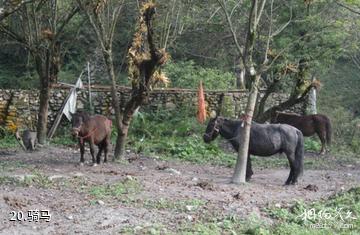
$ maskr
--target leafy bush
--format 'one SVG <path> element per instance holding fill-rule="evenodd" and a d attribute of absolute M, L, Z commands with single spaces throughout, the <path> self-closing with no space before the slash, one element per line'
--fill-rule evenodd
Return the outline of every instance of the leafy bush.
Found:
<path fill-rule="evenodd" d="M 0 149 L 3 148 L 5 148 L 18 147 L 19 145 L 16 140 L 14 133 L 10 132 L 6 129 L 4 127 L 0 127 Z"/>
<path fill-rule="evenodd" d="M 167 76 L 171 80 L 170 87 L 189 88 L 196 88 L 198 85 L 201 79 L 206 89 L 224 89 L 235 88 L 235 82 L 236 80 L 233 74 L 216 69 L 208 68 L 204 68 L 195 64 L 193 61 L 182 61 L 178 62 L 171 62 L 166 65 L 164 70 Z"/>
<path fill-rule="evenodd" d="M 319 152 L 321 149 L 321 142 L 320 144 L 319 140 L 316 140 L 314 139 L 318 137 L 310 138 L 306 138 L 305 136 L 304 141 L 304 149 L 307 151 Z"/>
<path fill-rule="evenodd" d="M 212 163 L 224 165 L 233 165 L 235 161 L 234 155 L 226 154 L 218 145 L 217 140 L 209 144 L 205 144 L 202 139 L 205 127 L 197 122 L 195 116 L 195 110 L 176 110 L 172 111 L 166 110 L 160 110 L 152 113 L 139 113 L 135 116 L 129 131 L 129 146 L 137 152 L 142 152 L 148 155 L 159 156 L 166 158 L 175 158 L 192 162 L 201 163 Z"/>

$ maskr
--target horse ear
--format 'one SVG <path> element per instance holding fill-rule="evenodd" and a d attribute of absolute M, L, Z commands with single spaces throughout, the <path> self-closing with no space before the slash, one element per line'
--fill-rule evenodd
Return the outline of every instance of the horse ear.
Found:
<path fill-rule="evenodd" d="M 211 111 L 210 116 L 210 118 L 217 118 L 218 117 L 218 113 L 215 111 Z"/>
<path fill-rule="evenodd" d="M 18 128 L 17 127 L 15 134 L 16 139 L 19 140 L 21 139 L 20 133 Z"/>

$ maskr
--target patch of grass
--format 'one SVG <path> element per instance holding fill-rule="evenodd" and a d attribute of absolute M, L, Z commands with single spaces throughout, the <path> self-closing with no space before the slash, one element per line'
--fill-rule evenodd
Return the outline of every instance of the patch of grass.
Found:
<path fill-rule="evenodd" d="M 304 138 L 304 150 L 307 151 L 316 152 L 316 153 L 320 152 L 321 148 L 321 144 L 320 141 L 314 138 Z"/>
<path fill-rule="evenodd" d="M 113 184 L 103 185 L 99 185 L 93 186 L 88 189 L 88 193 L 92 196 L 97 199 L 103 199 L 110 198 L 121 199 L 124 195 L 135 194 L 140 192 L 142 187 L 140 183 L 135 179 L 125 179 L 123 180 Z"/>
<path fill-rule="evenodd" d="M 148 234 L 152 235 L 171 234 L 169 231 L 164 225 L 160 224 L 153 224 L 150 226 L 138 226 L 134 227 L 128 226 L 123 228 L 119 233 L 120 234 L 130 235 L 137 234 Z"/>
<path fill-rule="evenodd" d="M 150 209 L 167 210 L 172 210 L 178 212 L 188 212 L 195 211 L 201 207 L 205 205 L 206 202 L 202 200 L 196 199 L 183 200 L 179 200 L 173 201 L 175 200 L 166 199 L 160 198 L 162 199 L 154 200 L 145 200 L 143 204 L 143 207 Z"/>
<path fill-rule="evenodd" d="M 14 177 L 6 176 L 0 176 L 0 185 L 7 185 L 20 186 L 24 186 L 24 181 L 22 181 Z"/>
<path fill-rule="evenodd" d="M 76 139 L 75 139 L 69 134 L 64 132 L 60 132 L 62 133 L 57 135 L 51 140 L 51 144 L 53 144 L 59 146 L 73 146 L 77 144 L 78 143 Z"/>
<path fill-rule="evenodd" d="M 275 235 L 312 234 L 318 235 L 337 234 L 360 234 L 360 187 L 356 187 L 346 192 L 340 193 L 329 198 L 310 203 L 305 203 L 302 201 L 297 201 L 293 206 L 286 208 L 270 207 L 263 210 L 261 219 L 258 214 L 253 214 L 246 218 L 241 218 L 233 214 L 224 215 L 222 212 L 214 210 L 199 210 L 194 213 L 192 219 L 186 218 L 177 221 L 176 226 L 158 225 L 127 227 L 120 232 L 123 234 L 201 234 L 210 235 L 233 234 Z M 162 201 L 153 201 L 145 207 L 150 209 L 154 208 L 162 210 L 176 208 L 175 204 L 167 200 Z M 201 201 L 194 201 L 191 203 L 203 205 Z M 315 225 L 326 225 L 328 227 L 322 228 Z M 341 226 L 352 225 L 352 227 L 341 228 Z M 179 203 L 181 209 L 183 204 Z M 189 204 L 188 200 L 185 204 Z"/>
<path fill-rule="evenodd" d="M 360 188 L 358 187 L 336 195 L 328 199 L 308 204 L 304 204 L 303 202 L 296 202 L 295 205 L 289 208 L 269 208 L 265 210 L 269 216 L 277 221 L 276 225 L 271 228 L 272 232 L 275 234 L 360 234 Z"/>
<path fill-rule="evenodd" d="M 208 235 L 235 234 L 258 234 L 260 235 L 271 234 L 268 229 L 268 224 L 263 221 L 255 215 L 250 215 L 249 219 L 241 220 L 238 216 L 234 215 L 223 216 L 219 215 L 207 215 L 204 217 L 200 217 L 200 219 L 194 222 L 190 222 L 186 224 L 179 228 L 176 234 L 204 234 Z"/>
<path fill-rule="evenodd" d="M 284 155 L 274 155 L 276 156 L 267 157 L 251 156 L 252 162 L 253 167 L 269 169 L 276 168 L 287 168 L 289 164 L 288 163 L 287 157 Z"/>
<path fill-rule="evenodd" d="M 50 187 L 54 186 L 54 182 L 51 180 L 50 180 L 48 176 L 38 171 L 35 171 L 34 173 L 34 177 L 31 177 L 30 180 L 27 184 L 29 185 L 27 186 L 33 186 L 41 188 L 52 188 Z"/>
<path fill-rule="evenodd" d="M 20 176 L 1 176 L 0 179 L 0 185 L 9 185 L 21 187 L 27 187 L 46 188 L 51 188 L 57 185 L 57 183 L 49 179 L 49 177 L 40 172 L 36 170 L 31 174 Z"/>
<path fill-rule="evenodd" d="M 23 168 L 28 167 L 27 165 L 19 161 L 0 161 L 0 170 L 1 172 L 12 171 L 19 168 Z"/>
<path fill-rule="evenodd" d="M 12 148 L 19 147 L 19 145 L 16 139 L 14 134 L 2 127 L 0 127 L 0 149 L 3 148 Z"/>

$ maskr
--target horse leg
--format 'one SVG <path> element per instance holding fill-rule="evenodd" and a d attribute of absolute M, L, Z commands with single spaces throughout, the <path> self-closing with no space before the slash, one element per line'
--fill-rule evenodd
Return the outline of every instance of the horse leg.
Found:
<path fill-rule="evenodd" d="M 104 163 L 108 162 L 107 161 L 108 150 L 110 145 L 110 137 L 108 136 L 105 141 L 104 146 Z"/>
<path fill-rule="evenodd" d="M 79 140 L 80 152 L 80 165 L 83 166 L 84 164 L 84 156 L 85 148 L 84 143 L 80 143 L 80 142 Z"/>
<path fill-rule="evenodd" d="M 290 185 L 290 183 L 293 184 L 293 183 L 295 168 L 294 161 L 295 163 L 294 154 L 292 153 L 286 153 L 289 163 L 290 167 L 290 172 L 288 178 L 285 183 L 285 185 Z"/>
<path fill-rule="evenodd" d="M 253 174 L 252 168 L 250 155 L 248 155 L 247 163 L 246 174 L 246 181 L 248 181 L 252 178 L 251 177 Z"/>
<path fill-rule="evenodd" d="M 97 154 L 96 159 L 97 164 L 100 164 L 100 159 L 103 149 L 103 144 L 102 142 L 99 146 L 99 149 Z"/>
<path fill-rule="evenodd" d="M 95 155 L 94 157 L 95 152 L 95 148 L 93 139 L 92 138 L 89 142 L 90 146 L 90 151 L 92 158 L 93 166 L 96 166 L 97 165 L 95 161 Z"/>
<path fill-rule="evenodd" d="M 325 143 L 326 145 L 325 131 L 323 130 L 321 130 L 318 132 L 317 133 L 320 139 L 322 147 L 321 146 L 321 150 L 319 154 L 325 154 Z"/>

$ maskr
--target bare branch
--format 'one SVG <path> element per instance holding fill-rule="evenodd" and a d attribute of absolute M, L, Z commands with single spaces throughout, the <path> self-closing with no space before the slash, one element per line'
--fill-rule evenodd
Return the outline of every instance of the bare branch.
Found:
<path fill-rule="evenodd" d="M 221 10 L 221 7 L 218 7 L 214 12 L 214 14 L 213 12 L 207 21 L 208 24 L 215 15 L 216 15 L 219 10 Z"/>
<path fill-rule="evenodd" d="M 61 24 L 58 28 L 58 30 L 57 30 L 55 38 L 57 39 L 62 32 L 63 32 L 64 28 L 76 14 L 77 13 L 79 12 L 80 8 L 78 6 L 74 6 L 72 10 L 64 17 L 64 19 Z"/>
<path fill-rule="evenodd" d="M 255 9 L 256 13 L 255 14 L 255 24 L 253 25 L 257 26 L 258 25 L 261 18 L 262 14 L 263 11 L 267 0 L 263 0 L 262 2 L 259 10 L 257 9 Z"/>
<path fill-rule="evenodd" d="M 353 13 L 360 15 L 360 10 L 358 9 L 351 8 L 351 7 L 341 2 L 337 1 L 335 1 L 336 4 L 348 10 Z"/>
<path fill-rule="evenodd" d="M 293 12 L 292 9 L 292 1 L 290 1 L 289 10 L 290 8 L 290 16 L 288 21 L 282 26 L 273 33 L 272 33 L 271 37 L 274 37 L 281 33 L 292 21 Z"/>
<path fill-rule="evenodd" d="M 25 39 L 25 38 L 21 36 L 15 32 L 11 30 L 7 27 L 0 23 L 0 32 L 2 32 L 7 35 L 14 40 L 19 44 L 20 44 L 26 48 L 29 49 L 31 49 L 29 45 Z"/>
<path fill-rule="evenodd" d="M 32 2 L 35 0 L 23 0 L 15 4 L 14 6 L 14 1 L 6 1 L 5 3 L 5 7 L 4 7 L 0 8 L 0 21 L 1 21 L 21 8 L 24 5 Z M 6 6 L 7 6 L 9 7 L 6 8 Z"/>
<path fill-rule="evenodd" d="M 124 0 L 121 1 L 121 2 L 114 11 L 112 15 L 112 18 L 110 24 L 110 28 L 108 34 L 108 42 L 111 46 L 113 41 L 116 25 L 121 11 L 124 3 Z"/>
<path fill-rule="evenodd" d="M 225 15 L 228 26 L 231 33 L 236 47 L 240 56 L 243 57 L 243 49 L 240 45 L 238 41 L 238 39 L 234 28 L 229 14 L 226 8 L 226 4 L 225 0 L 217 0 L 217 1 L 222 9 Z"/>

